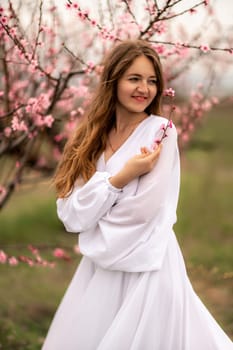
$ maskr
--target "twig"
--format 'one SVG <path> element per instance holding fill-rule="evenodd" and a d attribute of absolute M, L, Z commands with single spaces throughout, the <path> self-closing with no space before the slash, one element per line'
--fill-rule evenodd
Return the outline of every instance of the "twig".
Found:
<path fill-rule="evenodd" d="M 21 105 L 20 105 L 14 109 L 5 114 L 1 115 L 0 114 L 0 119 L 7 118 L 11 116 L 17 111 L 22 108 L 27 106 L 27 104 L 23 104 Z"/>
<path fill-rule="evenodd" d="M 152 19 L 151 20 L 147 27 L 142 31 L 141 30 L 141 35 L 142 37 L 150 30 L 154 23 L 159 22 L 157 21 L 167 20 L 175 17 L 180 16 L 185 13 L 191 10 L 204 4 L 204 0 L 199 3 L 195 5 L 190 8 L 172 16 L 168 17 L 161 17 L 163 13 L 165 13 L 166 12 L 168 8 L 170 8 L 174 6 L 179 2 L 182 0 L 177 0 L 174 4 L 170 4 L 170 0 L 168 0 L 163 9 L 161 9 L 158 13 L 157 11 L 157 16 L 156 16 Z"/>
<path fill-rule="evenodd" d="M 129 2 L 128 4 L 128 0 L 122 0 L 123 4 L 124 2 L 126 6 L 129 13 L 133 19 L 135 24 L 137 25 L 138 28 L 139 26 L 139 25 L 135 16 L 133 12 L 130 7 Z"/>
<path fill-rule="evenodd" d="M 169 45 L 173 46 L 177 46 L 177 43 L 169 41 L 155 40 L 149 40 L 149 42 L 159 44 Z M 209 50 L 214 51 L 220 51 L 231 52 L 233 49 L 233 48 L 226 48 L 212 47 L 213 46 L 209 47 Z M 200 44 L 199 46 L 197 45 L 187 44 L 183 43 L 179 43 L 179 45 L 185 48 L 199 49 L 200 51 Z"/>
<path fill-rule="evenodd" d="M 37 46 L 39 41 L 39 37 L 41 30 L 42 16 L 43 0 L 40 1 L 39 12 L 39 16 L 38 29 L 37 34 L 35 39 L 35 43 L 32 55 L 32 59 L 34 59 L 36 52 Z"/>

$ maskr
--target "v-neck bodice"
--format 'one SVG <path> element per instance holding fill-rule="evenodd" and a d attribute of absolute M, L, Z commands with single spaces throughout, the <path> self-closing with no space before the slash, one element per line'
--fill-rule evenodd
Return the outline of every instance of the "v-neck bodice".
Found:
<path fill-rule="evenodd" d="M 144 125 L 145 124 L 153 117 L 155 116 L 151 115 L 141 121 L 130 134 L 127 138 L 117 150 L 106 160 L 105 154 L 105 150 L 102 155 L 105 165 L 116 155 L 117 155 L 118 152 L 120 152 L 125 148 L 132 138 L 136 137 L 137 134 Z"/>

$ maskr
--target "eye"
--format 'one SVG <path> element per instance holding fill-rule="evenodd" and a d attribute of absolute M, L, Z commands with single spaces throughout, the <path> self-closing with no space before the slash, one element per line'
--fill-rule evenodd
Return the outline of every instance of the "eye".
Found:
<path fill-rule="evenodd" d="M 130 81 L 135 82 L 139 81 L 139 78 L 137 77 L 130 77 L 129 79 Z"/>
<path fill-rule="evenodd" d="M 151 79 L 150 81 L 149 79 L 149 84 L 154 85 L 156 85 L 157 84 L 157 80 L 155 79 Z"/>

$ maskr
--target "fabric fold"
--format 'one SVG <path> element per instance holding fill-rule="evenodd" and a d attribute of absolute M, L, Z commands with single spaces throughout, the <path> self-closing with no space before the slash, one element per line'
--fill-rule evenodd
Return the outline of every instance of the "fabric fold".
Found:
<path fill-rule="evenodd" d="M 82 186 L 76 186 L 70 195 L 65 198 L 57 198 L 57 211 L 59 219 L 62 221 L 67 231 L 77 233 L 83 232 L 94 227 L 100 218 L 113 206 L 117 199 L 121 190 L 116 188 L 109 183 L 108 179 L 111 175 L 107 172 L 101 172 L 97 171 L 86 184 Z"/>

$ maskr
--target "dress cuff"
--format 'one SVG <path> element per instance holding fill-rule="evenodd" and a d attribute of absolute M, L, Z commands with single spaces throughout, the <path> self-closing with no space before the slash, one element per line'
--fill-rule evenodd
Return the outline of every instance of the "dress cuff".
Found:
<path fill-rule="evenodd" d="M 105 178 L 106 184 L 107 182 L 108 187 L 112 192 L 119 193 L 123 191 L 123 190 L 122 188 L 118 188 L 114 186 L 110 183 L 109 178 L 112 176 L 107 175 L 109 176 Z"/>

